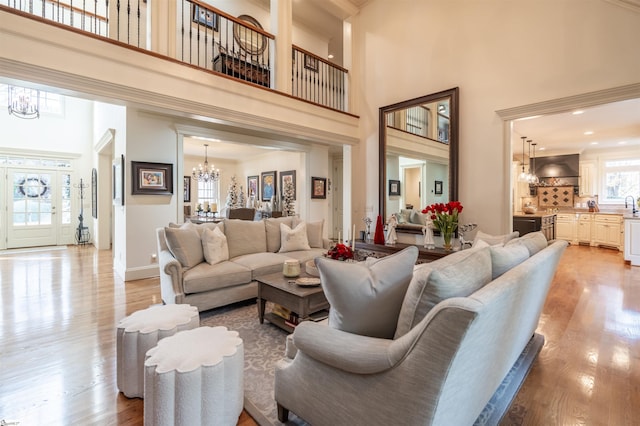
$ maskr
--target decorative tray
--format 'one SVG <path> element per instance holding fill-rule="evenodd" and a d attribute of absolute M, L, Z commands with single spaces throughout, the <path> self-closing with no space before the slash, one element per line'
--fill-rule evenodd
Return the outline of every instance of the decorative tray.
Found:
<path fill-rule="evenodd" d="M 321 284 L 320 278 L 312 277 L 302 277 L 295 280 L 296 284 L 300 286 L 307 287 L 316 286 Z"/>

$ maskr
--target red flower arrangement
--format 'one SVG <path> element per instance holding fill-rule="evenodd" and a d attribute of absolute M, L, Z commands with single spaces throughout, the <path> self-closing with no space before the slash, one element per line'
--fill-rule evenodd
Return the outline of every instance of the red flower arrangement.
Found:
<path fill-rule="evenodd" d="M 353 259 L 354 255 L 353 251 L 351 247 L 341 243 L 337 243 L 327 252 L 326 256 L 336 260 L 340 260 L 343 261 L 349 259 Z"/>
<path fill-rule="evenodd" d="M 431 219 L 433 222 L 434 227 L 442 233 L 444 241 L 446 247 L 451 245 L 451 238 L 458 226 L 458 215 L 462 212 L 463 208 L 462 204 L 458 201 L 451 201 L 445 204 L 443 203 L 436 203 L 429 206 L 422 210 L 423 215 L 431 212 Z"/>

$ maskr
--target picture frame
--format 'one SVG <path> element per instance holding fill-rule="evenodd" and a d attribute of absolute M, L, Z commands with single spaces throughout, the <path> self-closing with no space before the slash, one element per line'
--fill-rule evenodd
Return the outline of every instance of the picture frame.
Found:
<path fill-rule="evenodd" d="M 255 196 L 256 198 L 260 197 L 260 187 L 259 182 L 261 177 L 257 175 L 247 176 L 247 197 L 250 198 L 251 196 Z"/>
<path fill-rule="evenodd" d="M 91 195 L 92 217 L 97 220 L 97 213 L 98 215 L 97 206 L 97 181 L 98 177 L 96 168 L 92 168 L 91 185 Z"/>
<path fill-rule="evenodd" d="M 173 164 L 169 163 L 157 163 L 132 161 L 132 195 L 173 195 Z"/>
<path fill-rule="evenodd" d="M 266 172 L 261 172 L 261 201 L 270 201 L 272 197 L 277 195 L 277 171 L 270 171 Z"/>
<path fill-rule="evenodd" d="M 311 177 L 311 199 L 326 199 L 327 188 L 326 183 L 327 185 L 327 178 L 315 177 Z"/>
<path fill-rule="evenodd" d="M 443 193 L 443 181 L 435 181 L 434 193 L 437 195 L 442 195 Z"/>
<path fill-rule="evenodd" d="M 113 204 L 117 206 L 124 206 L 125 202 L 124 191 L 124 174 L 125 170 L 124 163 L 124 155 L 119 156 L 121 157 L 115 159 L 112 164 L 113 184 L 112 192 L 113 194 Z"/>
<path fill-rule="evenodd" d="M 190 202 L 191 200 L 190 194 L 191 190 L 191 177 L 189 176 L 184 176 L 183 179 L 183 201 L 186 202 Z"/>
<path fill-rule="evenodd" d="M 310 55 L 306 54 L 304 54 L 304 68 L 308 69 L 314 72 L 318 72 L 319 68 L 318 59 Z"/>
<path fill-rule="evenodd" d="M 219 27 L 219 15 L 207 9 L 195 4 L 192 4 L 192 22 L 202 25 L 211 29 L 214 31 L 218 31 Z"/>
<path fill-rule="evenodd" d="M 290 181 L 293 185 L 294 193 L 293 201 L 297 199 L 296 173 L 296 169 L 287 171 L 280 172 L 280 182 L 281 194 L 283 198 L 284 195 L 285 184 Z"/>
<path fill-rule="evenodd" d="M 401 194 L 401 184 L 400 180 L 394 180 L 390 179 L 389 182 L 389 196 L 400 196 Z"/>

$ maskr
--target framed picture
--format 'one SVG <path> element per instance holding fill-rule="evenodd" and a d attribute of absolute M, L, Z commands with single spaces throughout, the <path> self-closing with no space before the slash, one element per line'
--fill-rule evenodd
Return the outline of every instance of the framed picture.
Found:
<path fill-rule="evenodd" d="M 184 176 L 183 179 L 183 187 L 184 185 L 183 194 L 184 198 L 183 201 L 185 202 L 189 202 L 191 201 L 190 197 L 191 181 L 191 177 L 189 176 Z"/>
<path fill-rule="evenodd" d="M 92 217 L 97 219 L 97 169 L 93 167 L 92 171 L 91 188 L 91 192 L 92 200 L 91 198 L 92 206 Z"/>
<path fill-rule="evenodd" d="M 112 168 L 113 166 L 112 174 L 113 172 L 113 204 L 119 206 L 124 206 L 124 155 L 121 155 L 120 158 L 116 158 L 113 163 Z"/>
<path fill-rule="evenodd" d="M 401 194 L 400 184 L 401 184 L 399 180 L 391 180 L 390 178 L 389 183 L 389 195 L 392 196 L 400 196 Z"/>
<path fill-rule="evenodd" d="M 304 66 L 305 68 L 315 72 L 318 72 L 319 68 L 318 61 L 318 59 L 312 56 L 305 54 L 304 57 Z"/>
<path fill-rule="evenodd" d="M 262 172 L 261 175 L 262 201 L 270 201 L 272 197 L 277 194 L 277 171 L 270 171 L 268 172 Z"/>
<path fill-rule="evenodd" d="M 132 195 L 144 194 L 163 195 L 171 195 L 173 192 L 172 178 L 173 164 L 167 163 L 160 163 L 140 162 L 132 161 Z"/>
<path fill-rule="evenodd" d="M 311 199 L 326 199 L 326 188 L 327 178 L 313 177 L 311 179 Z"/>
<path fill-rule="evenodd" d="M 260 176 L 257 175 L 253 176 L 248 176 L 247 179 L 247 197 L 249 198 L 253 196 L 255 196 L 257 200 L 260 195 L 259 186 L 259 177 Z"/>
<path fill-rule="evenodd" d="M 441 181 L 435 181 L 435 186 L 434 191 L 436 195 L 442 195 L 443 191 L 443 182 Z"/>
<path fill-rule="evenodd" d="M 217 14 L 198 5 L 192 4 L 192 21 L 198 24 L 203 25 L 210 28 L 214 31 L 218 31 L 219 25 L 219 17 Z"/>
<path fill-rule="evenodd" d="M 283 197 L 284 195 L 285 185 L 290 181 L 293 185 L 293 199 L 296 200 L 296 194 L 297 190 L 296 183 L 296 171 L 294 170 L 288 171 L 280 172 L 280 181 L 281 193 Z"/>

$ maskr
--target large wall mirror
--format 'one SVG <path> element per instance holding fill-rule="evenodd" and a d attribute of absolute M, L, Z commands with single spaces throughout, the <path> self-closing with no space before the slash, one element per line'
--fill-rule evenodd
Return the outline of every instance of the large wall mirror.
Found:
<path fill-rule="evenodd" d="M 433 203 L 443 203 L 458 199 L 458 87 L 440 92 L 401 102 L 380 108 L 379 115 L 379 159 L 380 163 L 379 196 L 380 214 L 385 220 L 392 214 L 408 207 L 420 210 Z"/>

